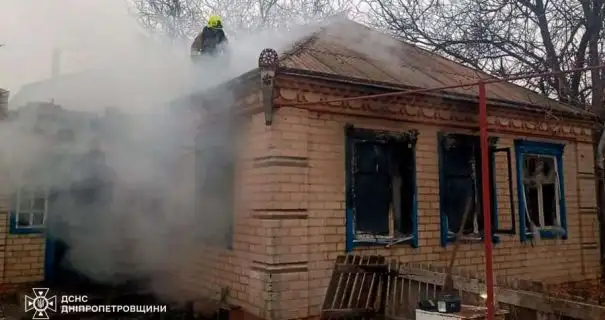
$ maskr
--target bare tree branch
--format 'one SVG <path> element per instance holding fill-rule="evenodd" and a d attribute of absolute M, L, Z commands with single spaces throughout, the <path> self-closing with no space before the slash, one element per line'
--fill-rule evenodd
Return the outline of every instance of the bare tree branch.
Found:
<path fill-rule="evenodd" d="M 253 30 L 270 27 L 285 27 L 297 23 L 320 20 L 326 17 L 344 13 L 350 11 L 353 6 L 353 0 L 216 0 L 132 0 L 137 13 L 143 26 L 150 30 L 161 32 L 175 38 L 191 38 L 200 31 L 209 15 L 218 14 L 223 18 L 225 26 L 230 30 Z"/>
<path fill-rule="evenodd" d="M 474 68 L 479 68 L 499 76 L 529 72 L 557 71 L 596 65 L 605 62 L 605 30 L 603 23 L 605 16 L 605 0 L 413 0 L 365 0 L 365 5 L 369 8 L 367 15 L 373 25 L 407 41 L 445 55 Z M 591 103 L 594 110 L 601 112 L 604 108 L 605 72 L 597 70 L 589 73 L 582 72 L 543 79 L 528 79 L 518 83 L 566 102 L 579 105 Z"/>

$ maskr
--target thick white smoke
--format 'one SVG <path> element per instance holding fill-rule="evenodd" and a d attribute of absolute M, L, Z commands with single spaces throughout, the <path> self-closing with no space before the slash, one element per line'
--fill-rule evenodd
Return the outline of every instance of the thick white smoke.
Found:
<path fill-rule="evenodd" d="M 217 68 L 214 61 L 206 61 L 193 66 L 189 56 L 189 43 L 149 36 L 129 13 L 128 3 L 120 0 L 3 0 L 0 15 L 0 42 L 6 45 L 0 49 L 0 87 L 12 90 L 11 109 L 21 107 L 28 102 L 53 102 L 61 107 L 59 122 L 73 131 L 61 150 L 56 150 L 56 128 L 37 128 L 41 114 L 52 111 L 49 105 L 25 111 L 0 124 L 0 169 L 3 192 L 15 191 L 20 184 L 33 184 L 52 173 L 52 179 L 45 180 L 53 189 L 63 191 L 55 196 L 51 231 L 71 248 L 66 259 L 76 269 L 94 280 L 107 281 L 149 277 L 158 284 L 186 263 L 189 255 L 199 249 L 201 236 L 218 228 L 203 218 L 204 212 L 194 212 L 195 201 L 199 196 L 185 174 L 177 175 L 174 170 L 196 164 L 181 162 L 193 151 L 196 128 L 190 127 L 170 108 L 170 104 L 194 92 L 201 92 L 255 68 L 260 50 L 269 47 L 282 52 L 294 42 L 316 30 L 305 27 L 289 30 L 270 30 L 238 36 L 238 30 L 227 30 L 230 38 L 230 57 Z M 98 205 L 75 199 L 73 186 L 80 186 L 81 199 L 88 196 L 85 192 L 92 173 L 113 183 L 109 205 Z M 61 50 L 61 75 L 50 82 L 51 54 L 56 48 Z M 223 143 L 221 135 L 208 135 L 201 139 L 213 139 L 214 145 Z M 228 102 L 234 93 L 223 91 L 218 93 Z M 34 167 L 43 174 L 27 176 Z M 42 80 L 36 87 L 26 84 Z M 108 106 L 116 112 L 104 114 Z M 93 165 L 106 163 L 110 168 Z M 88 162 L 77 162 L 87 156 Z M 93 154 L 99 148 L 103 153 Z"/>

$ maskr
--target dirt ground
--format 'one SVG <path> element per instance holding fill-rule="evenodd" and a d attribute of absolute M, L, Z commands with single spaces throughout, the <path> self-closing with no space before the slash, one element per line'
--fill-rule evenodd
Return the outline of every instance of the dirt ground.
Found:
<path fill-rule="evenodd" d="M 575 297 L 581 300 L 589 301 L 594 303 L 605 304 L 605 279 L 594 279 L 592 280 L 587 280 L 575 282 L 570 282 L 555 286 L 553 286 L 548 290 L 559 296 L 570 296 Z"/>

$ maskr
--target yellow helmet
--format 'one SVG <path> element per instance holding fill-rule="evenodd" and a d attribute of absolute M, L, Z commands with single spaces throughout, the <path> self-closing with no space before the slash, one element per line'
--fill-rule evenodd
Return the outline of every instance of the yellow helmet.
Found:
<path fill-rule="evenodd" d="M 211 15 L 209 19 L 207 25 L 210 28 L 218 28 L 222 27 L 222 23 L 221 18 L 217 15 Z"/>

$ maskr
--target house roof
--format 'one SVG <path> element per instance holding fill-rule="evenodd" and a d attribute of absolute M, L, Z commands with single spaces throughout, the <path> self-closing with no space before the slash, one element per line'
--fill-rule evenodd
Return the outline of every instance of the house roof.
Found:
<path fill-rule="evenodd" d="M 23 85 L 12 97 L 9 103 L 12 108 L 18 108 L 26 105 L 31 102 L 51 102 L 68 109 L 78 109 L 89 108 L 92 110 L 112 105 L 114 102 L 115 92 L 118 92 L 119 87 L 114 81 L 98 73 L 90 72 L 80 72 L 71 74 L 64 74 L 54 78 L 45 79 Z M 82 100 L 87 102 L 85 106 L 82 105 Z"/>
<path fill-rule="evenodd" d="M 301 41 L 280 57 L 280 69 L 316 74 L 334 78 L 354 79 L 362 83 L 375 84 L 402 89 L 415 89 L 436 88 L 476 82 L 482 80 L 496 78 L 484 72 L 478 71 L 407 43 L 355 22 L 346 19 L 331 23 L 314 34 Z M 592 113 L 562 103 L 510 82 L 500 82 L 487 84 L 487 96 L 491 103 L 510 105 L 533 109 L 537 108 L 582 116 L 593 116 Z M 478 95 L 478 86 L 447 89 L 437 93 L 476 99 Z"/>
<path fill-rule="evenodd" d="M 26 105 L 31 102 L 51 102 L 69 110 L 77 110 L 95 112 L 103 110 L 109 107 L 128 108 L 129 111 L 136 112 L 142 109 L 146 111 L 150 109 L 152 104 L 159 104 L 166 102 L 161 99 L 169 100 L 175 94 L 173 90 L 176 86 L 166 85 L 162 86 L 163 92 L 158 89 L 160 82 L 145 82 L 143 78 L 136 78 L 132 80 L 124 73 L 103 69 L 90 69 L 83 71 L 60 75 L 54 78 L 49 78 L 23 85 L 10 99 L 9 106 L 13 109 Z"/>

